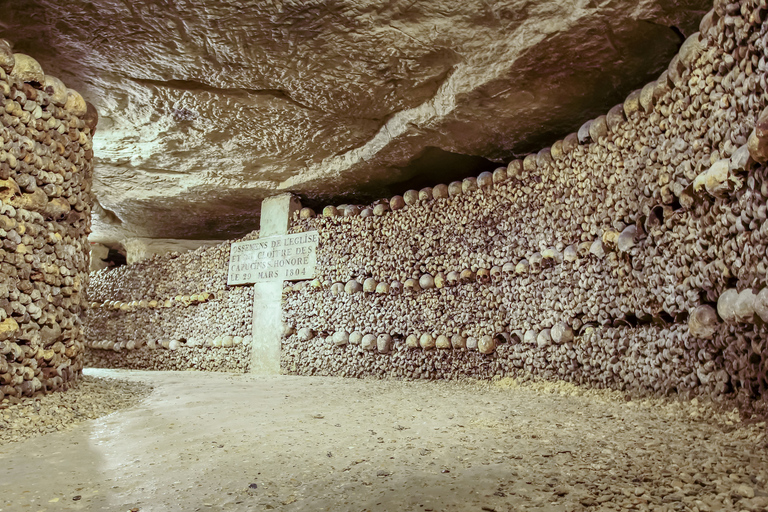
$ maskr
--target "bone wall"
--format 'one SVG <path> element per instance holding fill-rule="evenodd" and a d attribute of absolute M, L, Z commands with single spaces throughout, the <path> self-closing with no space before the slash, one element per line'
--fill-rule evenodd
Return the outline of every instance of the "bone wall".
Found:
<path fill-rule="evenodd" d="M 249 366 L 253 310 L 253 292 L 250 286 L 230 287 L 226 285 L 231 242 L 226 242 L 212 247 L 201 247 L 191 252 L 156 255 L 138 263 L 92 273 L 89 294 L 90 305 L 86 325 L 86 365 L 98 367 L 167 370 L 196 370 L 246 372 Z M 257 231 L 244 239 L 258 237 Z"/>
<path fill-rule="evenodd" d="M 738 403 L 745 411 L 764 410 L 768 380 L 768 316 L 766 199 L 768 195 L 768 116 L 766 108 L 768 41 L 767 8 L 755 2 L 716 5 L 658 80 L 633 93 L 624 102 L 549 147 L 490 173 L 362 205 L 327 206 L 320 215 L 305 207 L 292 222 L 291 232 L 319 231 L 318 278 L 285 287 L 282 368 L 285 373 L 434 379 L 441 378 L 510 376 L 561 380 L 640 393 L 702 395 Z M 98 365 L 150 368 L 247 370 L 252 298 L 249 287 L 226 287 L 228 244 L 93 274 L 88 328 L 89 360 Z"/>
<path fill-rule="evenodd" d="M 287 373 L 422 378 L 490 377 L 508 375 L 555 379 L 645 393 L 704 395 L 735 401 L 748 409 L 764 407 L 768 382 L 768 319 L 766 199 L 768 195 L 768 117 L 765 113 L 768 30 L 766 5 L 753 1 L 729 4 L 718 2 L 658 80 L 631 94 L 626 101 L 550 147 L 491 173 L 402 195 L 366 206 L 327 206 L 320 217 L 306 207 L 291 229 L 319 231 L 318 280 L 291 285 L 285 289 L 283 367 Z"/>
<path fill-rule="evenodd" d="M 56 78 L 45 75 L 37 62 L 24 54 L 13 54 L 8 43 L 0 39 L 0 145 L 0 280 L 0 398 L 30 396 L 54 390 L 65 389 L 80 376 L 83 365 L 83 335 L 80 314 L 86 309 L 85 290 L 88 283 L 89 255 L 87 236 L 90 231 L 92 160 L 92 136 L 98 119 L 94 108 Z"/>

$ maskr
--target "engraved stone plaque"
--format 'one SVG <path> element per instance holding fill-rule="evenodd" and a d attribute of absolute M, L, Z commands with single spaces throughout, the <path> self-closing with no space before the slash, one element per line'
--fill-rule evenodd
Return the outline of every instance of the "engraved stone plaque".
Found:
<path fill-rule="evenodd" d="M 314 278 L 316 262 L 316 251 L 319 239 L 319 235 L 316 231 L 268 237 L 250 241 L 232 243 L 231 249 L 227 285 L 238 285 L 264 282 L 305 280 Z"/>

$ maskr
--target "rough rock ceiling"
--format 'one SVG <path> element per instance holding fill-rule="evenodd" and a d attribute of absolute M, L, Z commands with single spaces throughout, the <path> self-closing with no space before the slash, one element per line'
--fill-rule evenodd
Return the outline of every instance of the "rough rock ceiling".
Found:
<path fill-rule="evenodd" d="M 14 43 L 16 51 L 37 57 L 45 69 L 77 89 L 100 110 L 101 120 L 96 136 L 96 193 L 103 210 L 97 209 L 92 240 L 113 242 L 128 236 L 213 239 L 233 237 L 257 227 L 260 199 L 285 190 L 300 194 L 307 203 L 366 201 L 420 186 L 464 177 L 484 167 L 545 146 L 621 101 L 632 90 L 657 77 L 712 3 L 707 0 L 500 0 L 385 0 L 269 0 L 254 2 L 227 0 L 0 0 L 0 35 Z"/>

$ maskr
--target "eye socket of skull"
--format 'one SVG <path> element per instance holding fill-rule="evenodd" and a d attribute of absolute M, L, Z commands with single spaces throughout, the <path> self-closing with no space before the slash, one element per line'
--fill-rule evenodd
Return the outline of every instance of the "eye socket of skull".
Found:
<path fill-rule="evenodd" d="M 541 269 L 542 261 L 543 259 L 541 254 L 537 252 L 532 255 L 529 259 L 529 266 L 531 271 L 537 271 Z"/>

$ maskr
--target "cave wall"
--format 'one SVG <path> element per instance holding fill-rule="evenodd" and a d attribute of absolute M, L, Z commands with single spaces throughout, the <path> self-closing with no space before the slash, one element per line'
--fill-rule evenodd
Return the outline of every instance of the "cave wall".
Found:
<path fill-rule="evenodd" d="M 0 200 L 0 374 L 0 398 L 30 396 L 67 387 L 80 376 L 83 365 L 83 334 L 80 314 L 86 309 L 85 292 L 89 277 L 89 249 L 87 239 L 91 223 L 92 139 L 97 120 L 96 112 L 81 96 L 54 77 L 46 76 L 38 63 L 26 55 L 13 53 L 7 41 L 0 40 L 0 87 L 3 97 L 0 104 Z"/>
<path fill-rule="evenodd" d="M 292 374 L 358 377 L 439 378 L 514 376 L 562 380 L 641 393 L 703 395 L 736 401 L 745 408 L 764 407 L 768 380 L 766 260 L 768 229 L 764 227 L 768 186 L 764 137 L 768 134 L 768 116 L 760 116 L 766 104 L 767 11 L 757 3 L 717 4 L 658 80 L 633 93 L 625 101 L 550 147 L 491 173 L 398 196 L 366 206 L 327 206 L 320 217 L 306 207 L 293 222 L 291 232 L 319 231 L 318 278 L 285 287 L 282 371 Z M 222 336 L 247 333 L 252 301 L 246 287 L 228 288 L 225 283 L 229 243 L 174 258 L 156 258 L 142 264 L 94 274 L 89 342 L 94 363 L 134 367 L 198 367 L 224 351 L 206 345 L 222 344 Z M 157 340 L 170 349 L 151 351 Z M 217 297 L 199 300 L 202 291 Z M 236 367 L 247 371 L 246 357 Z"/>

